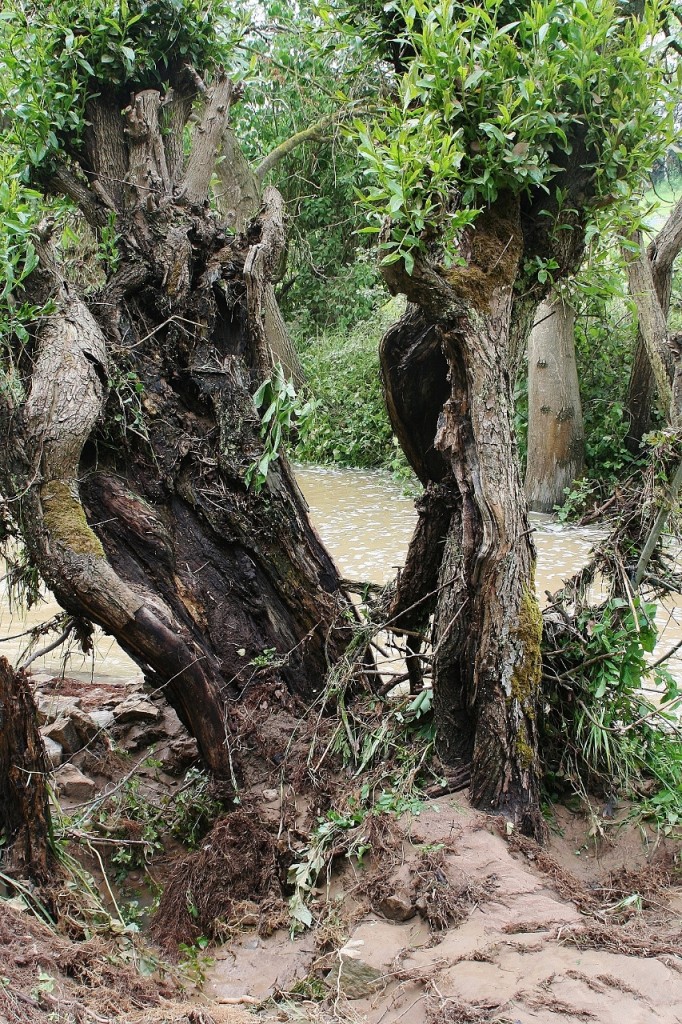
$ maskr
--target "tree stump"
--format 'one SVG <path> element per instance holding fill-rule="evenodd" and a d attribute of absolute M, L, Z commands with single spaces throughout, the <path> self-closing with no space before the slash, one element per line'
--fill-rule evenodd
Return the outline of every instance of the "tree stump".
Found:
<path fill-rule="evenodd" d="M 35 703 L 26 675 L 15 672 L 6 659 L 0 657 L 0 836 L 3 842 L 0 852 L 0 868 L 5 875 L 28 879 L 37 884 L 45 883 L 50 875 L 50 848 L 49 844 L 50 822 L 47 785 L 46 781 L 48 769 L 44 745 L 39 730 Z"/>

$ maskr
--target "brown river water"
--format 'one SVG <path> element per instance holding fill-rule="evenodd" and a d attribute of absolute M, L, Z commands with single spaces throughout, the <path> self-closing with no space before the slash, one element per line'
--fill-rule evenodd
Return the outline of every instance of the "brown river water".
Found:
<path fill-rule="evenodd" d="M 313 522 L 345 578 L 383 583 L 391 579 L 403 562 L 416 518 L 412 499 L 404 495 L 401 485 L 386 474 L 378 472 L 299 466 L 297 470 L 298 481 L 309 504 Z M 557 590 L 563 581 L 587 562 L 591 548 L 601 533 L 596 527 L 581 528 L 557 523 L 549 515 L 531 515 L 538 555 L 537 586 L 541 601 L 545 592 Z M 110 637 L 98 633 L 94 656 L 71 653 L 66 664 L 59 649 L 33 663 L 32 670 L 36 674 L 52 676 L 66 674 L 71 677 L 120 681 L 140 678 L 140 670 Z M 25 656 L 26 638 L 18 635 L 58 613 L 59 609 L 50 595 L 25 615 L 9 608 L 4 581 L 0 581 L 0 653 L 17 665 Z M 682 636 L 682 604 L 660 609 L 657 617 L 660 633 L 657 655 L 671 648 Z M 682 679 L 682 657 L 678 656 L 669 666 Z"/>

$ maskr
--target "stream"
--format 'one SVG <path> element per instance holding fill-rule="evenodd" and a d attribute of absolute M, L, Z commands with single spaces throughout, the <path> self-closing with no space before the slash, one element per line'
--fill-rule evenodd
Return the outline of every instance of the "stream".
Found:
<path fill-rule="evenodd" d="M 404 494 L 402 485 L 386 473 L 299 465 L 296 469 L 298 481 L 309 505 L 313 523 L 336 561 L 342 576 L 353 580 L 386 583 L 403 563 L 416 518 L 412 499 Z M 587 562 L 591 548 L 600 535 L 599 527 L 580 527 L 558 523 L 549 515 L 530 514 L 539 559 L 536 574 L 538 595 L 544 604 L 544 592 L 557 590 L 563 581 Z M 71 678 L 123 681 L 140 678 L 141 672 L 111 638 L 98 631 L 93 655 L 70 652 L 66 663 L 59 649 L 33 663 L 32 670 L 36 675 L 50 677 L 66 673 Z M 16 665 L 25 655 L 27 637 L 18 635 L 58 614 L 59 608 L 50 595 L 26 614 L 9 606 L 5 581 L 0 581 L 0 653 Z M 672 647 L 682 636 L 682 601 L 658 610 L 659 641 L 655 657 Z M 675 675 L 682 680 L 682 651 L 668 664 Z"/>

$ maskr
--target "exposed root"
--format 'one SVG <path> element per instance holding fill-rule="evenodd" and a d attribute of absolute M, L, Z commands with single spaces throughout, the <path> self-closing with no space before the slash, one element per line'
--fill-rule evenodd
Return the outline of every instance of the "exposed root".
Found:
<path fill-rule="evenodd" d="M 490 1002 L 470 1003 L 451 998 L 436 997 L 430 994 L 426 1001 L 426 1024 L 505 1024 L 512 1019 L 501 1013 L 501 1008 L 499 1003 Z"/>
<path fill-rule="evenodd" d="M 49 1020 L 73 1021 L 79 1024 L 91 1024 L 95 1021 L 119 1021 L 173 996 L 177 990 L 173 983 L 159 976 L 143 977 L 130 969 L 130 965 L 116 962 L 116 948 L 100 937 L 94 937 L 77 945 L 56 934 L 36 919 L 0 902 L 0 946 L 2 953 L 0 995 L 0 1016 L 14 1024 L 48 1024 Z"/>
<path fill-rule="evenodd" d="M 276 841 L 259 819 L 245 810 L 237 810 L 217 822 L 204 841 L 201 850 L 187 857 L 178 867 L 168 883 L 153 922 L 153 933 L 165 950 L 175 951 L 178 943 L 190 943 L 200 935 L 218 937 L 228 934 L 244 914 L 246 902 L 252 915 L 257 905 L 259 934 L 267 935 L 287 921 L 287 916 L 281 890 Z"/>
<path fill-rule="evenodd" d="M 642 923 L 637 930 L 628 926 L 606 925 L 596 922 L 585 925 L 563 926 L 556 931 L 556 939 L 565 944 L 575 946 L 580 949 L 597 949 L 615 953 L 643 958 L 652 958 L 664 955 L 680 958 L 682 947 L 682 930 L 672 931 L 664 936 L 656 935 Z"/>
<path fill-rule="evenodd" d="M 491 887 L 489 883 L 486 887 L 465 876 L 455 879 L 442 851 L 422 853 L 415 867 L 411 869 L 413 891 L 417 908 L 433 931 L 441 931 L 457 925 L 467 917 L 473 907 L 489 898 Z"/>

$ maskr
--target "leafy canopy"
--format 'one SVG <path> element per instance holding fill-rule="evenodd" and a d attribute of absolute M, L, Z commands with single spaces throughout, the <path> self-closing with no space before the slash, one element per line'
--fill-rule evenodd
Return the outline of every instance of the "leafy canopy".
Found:
<path fill-rule="evenodd" d="M 472 5 L 446 0 L 398 0 L 386 8 L 397 12 L 402 53 L 409 54 L 383 117 L 370 126 L 357 122 L 360 147 L 372 184 L 362 194 L 372 222 L 371 231 L 380 231 L 382 218 L 390 215 L 392 226 L 384 263 L 404 258 L 408 272 L 430 233 L 438 233 L 446 250 L 481 207 L 494 203 L 500 194 L 551 194 L 563 153 L 570 155 L 579 139 L 592 175 L 590 200 L 610 203 L 628 195 L 665 146 L 672 104 L 665 104 L 670 84 L 662 55 L 668 42 L 661 32 L 665 9 L 660 0 L 647 1 L 641 16 L 625 15 L 616 0 L 541 0 L 512 4 L 504 0 L 484 0 Z M 564 197 L 555 195 L 560 210 Z"/>
<path fill-rule="evenodd" d="M 86 124 L 86 100 L 104 91 L 120 94 L 123 106 L 130 90 L 167 84 L 186 62 L 201 71 L 214 67 L 224 53 L 222 34 L 231 6 L 226 0 L 60 0 L 29 2 L 25 0 L 6 0 L 0 15 L 0 106 L 11 113 L 10 128 L 4 145 L 12 147 L 26 177 L 32 169 L 47 167 L 64 149 L 71 155 L 77 154 Z"/>

